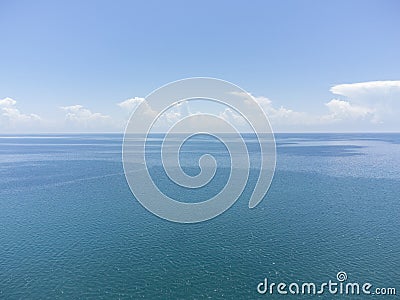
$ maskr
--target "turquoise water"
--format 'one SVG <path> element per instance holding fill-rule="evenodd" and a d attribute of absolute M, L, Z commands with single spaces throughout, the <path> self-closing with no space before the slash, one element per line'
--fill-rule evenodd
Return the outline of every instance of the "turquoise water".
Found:
<path fill-rule="evenodd" d="M 262 203 L 253 210 L 246 208 L 255 176 L 254 172 L 244 193 L 230 209 L 215 219 L 197 224 L 175 224 L 156 217 L 142 207 L 133 197 L 124 177 L 121 160 L 122 135 L 2 135 L 0 141 L 0 299 L 228 299 L 287 298 L 312 299 L 321 297 L 327 299 L 342 298 L 328 294 L 304 296 L 258 295 L 256 287 L 265 277 L 274 282 L 324 282 L 335 279 L 338 271 L 345 271 L 350 281 L 369 282 L 375 287 L 394 287 L 400 292 L 400 134 L 277 134 L 277 170 L 269 193 Z M 220 146 L 201 139 L 188 146 L 183 159 L 187 173 L 196 173 L 196 149 L 211 148 L 220 153 Z M 226 180 L 223 167 L 215 184 L 199 193 L 200 197 L 207 197 L 215 192 Z M 158 181 L 162 188 L 169 191 L 155 160 L 153 174 L 161 174 Z M 371 296 L 367 298 L 393 299 L 397 296 Z M 188 197 L 185 191 L 174 192 L 184 200 Z M 345 296 L 352 299 L 365 299 L 366 296 Z M 224 168 L 223 154 L 220 159 Z"/>

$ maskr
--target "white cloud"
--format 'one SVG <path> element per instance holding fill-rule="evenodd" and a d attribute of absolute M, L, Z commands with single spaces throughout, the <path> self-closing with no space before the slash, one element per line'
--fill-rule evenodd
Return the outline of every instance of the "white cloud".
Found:
<path fill-rule="evenodd" d="M 0 101 L 0 106 L 4 107 L 7 106 L 5 107 L 13 106 L 17 103 L 14 99 L 7 97 L 1 100 Z"/>
<path fill-rule="evenodd" d="M 253 97 L 256 101 L 261 107 L 267 115 L 273 125 L 280 125 L 307 124 L 312 121 L 313 117 L 306 113 L 297 111 L 281 106 L 278 108 L 273 107 L 272 102 L 269 98 L 264 97 Z"/>
<path fill-rule="evenodd" d="M 239 114 L 232 109 L 230 108 L 227 108 L 218 116 L 227 121 L 233 125 L 240 126 L 242 126 L 246 124 L 246 120 Z"/>
<path fill-rule="evenodd" d="M 172 126 L 177 122 L 183 118 L 194 114 L 190 111 L 189 105 L 187 101 L 182 101 L 173 106 L 164 112 L 155 123 L 154 126 L 157 129 L 166 129 L 171 127 Z M 152 116 L 153 118 L 157 115 L 153 114 Z"/>
<path fill-rule="evenodd" d="M 350 104 L 355 107 L 362 107 L 364 111 L 368 110 L 368 114 L 369 118 L 372 123 L 393 123 L 398 124 L 398 116 L 400 113 L 400 81 L 371 81 L 369 82 L 364 82 L 348 84 L 342 84 L 333 86 L 330 90 L 333 93 L 339 95 L 344 96 L 349 103 Z"/>
<path fill-rule="evenodd" d="M 165 131 L 182 118 L 191 114 L 188 108 L 187 102 L 183 101 L 178 103 L 169 109 L 164 112 L 156 121 L 152 127 L 156 130 Z M 142 117 L 152 121 L 155 120 L 159 112 L 155 111 L 144 98 L 138 97 L 134 97 L 116 104 L 128 113 L 125 115 L 125 120 L 124 124 L 125 126 L 130 115 L 135 112 L 137 108 L 141 105 L 142 113 Z"/>
<path fill-rule="evenodd" d="M 28 130 L 36 126 L 40 125 L 41 117 L 35 114 L 24 114 L 19 111 L 16 107 L 17 101 L 11 98 L 7 98 L 1 99 L 0 102 L 1 115 L 0 116 L 0 128 L 7 130 Z"/>
<path fill-rule="evenodd" d="M 65 106 L 60 108 L 66 112 L 65 117 L 66 125 L 69 126 L 80 129 L 103 129 L 107 130 L 112 131 L 113 127 L 112 120 L 110 116 L 99 113 L 94 113 L 89 110 L 81 105 L 74 105 L 70 106 Z"/>
<path fill-rule="evenodd" d="M 382 96 L 389 96 L 390 93 L 400 93 L 400 81 L 368 81 L 370 82 L 365 82 L 345 84 L 341 84 L 333 86 L 330 90 L 332 93 L 349 97 L 358 97 L 362 95 L 368 97 L 377 95 Z"/>
<path fill-rule="evenodd" d="M 315 123 L 315 117 L 305 112 L 296 111 L 282 106 L 278 107 L 274 107 L 272 102 L 269 98 L 262 96 L 255 96 L 250 94 L 265 113 L 267 116 L 273 127 L 290 126 L 290 125 L 303 124 L 303 125 Z M 247 94 L 243 93 L 242 96 L 248 98 Z M 252 103 L 248 101 L 248 105 L 252 105 Z M 241 95 L 237 93 L 232 93 L 239 96 Z M 250 117 L 256 117 L 255 115 Z"/>
<path fill-rule="evenodd" d="M 325 104 L 328 108 L 331 114 L 322 116 L 322 120 L 327 120 L 325 121 L 333 120 L 331 121 L 351 120 L 364 119 L 369 117 L 373 117 L 374 109 L 368 107 L 357 105 L 351 104 L 350 102 L 337 99 L 332 99 L 331 101 Z"/>
<path fill-rule="evenodd" d="M 117 104 L 119 106 L 124 109 L 125 109 L 130 112 L 135 110 L 138 106 L 140 104 L 144 101 L 145 101 L 145 99 L 140 97 L 134 97 L 121 102 Z"/>
<path fill-rule="evenodd" d="M 125 116 L 124 120 L 121 120 L 123 124 L 122 127 L 125 126 L 126 123 L 130 115 L 134 112 L 135 112 L 138 107 L 142 104 L 143 106 L 143 113 L 145 117 L 154 118 L 157 114 L 157 112 L 153 110 L 152 109 L 145 99 L 140 97 L 134 97 L 116 104 L 121 108 L 125 110 Z"/>

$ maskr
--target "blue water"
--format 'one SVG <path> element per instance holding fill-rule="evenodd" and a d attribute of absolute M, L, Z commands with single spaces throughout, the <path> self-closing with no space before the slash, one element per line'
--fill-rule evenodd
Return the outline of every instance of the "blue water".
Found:
<path fill-rule="evenodd" d="M 254 165 L 250 181 L 243 194 L 231 208 L 215 219 L 197 224 L 177 224 L 160 219 L 143 208 L 133 197 L 124 177 L 121 159 L 122 135 L 0 135 L 0 299 L 230 299 L 285 298 L 312 299 L 321 297 L 327 299 L 342 298 L 338 295 L 304 296 L 258 295 L 256 285 L 266 277 L 272 282 L 323 282 L 336 279 L 337 272 L 345 270 L 350 281 L 369 282 L 375 287 L 394 287 L 400 292 L 400 134 L 277 134 L 277 170 L 269 193 L 259 206 L 251 210 L 247 206 L 258 165 Z M 187 146 L 182 161 L 188 173 L 198 173 L 196 149 L 210 148 L 217 156 L 225 150 L 219 145 L 200 139 Z M 199 192 L 199 199 L 210 197 L 225 182 L 223 154 L 221 172 L 209 188 Z M 166 187 L 168 183 L 154 162 L 152 172 L 159 175 L 160 189 L 175 194 Z M 188 191 L 179 191 L 182 202 L 189 196 Z M 371 296 L 367 298 L 393 299 L 397 296 Z M 366 296 L 346 296 L 350 299 L 365 299 Z"/>

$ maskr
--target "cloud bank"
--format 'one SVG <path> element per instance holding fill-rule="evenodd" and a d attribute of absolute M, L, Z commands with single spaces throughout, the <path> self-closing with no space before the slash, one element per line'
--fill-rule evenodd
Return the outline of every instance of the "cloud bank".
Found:
<path fill-rule="evenodd" d="M 257 103 L 267 115 L 275 132 L 285 131 L 289 132 L 310 131 L 399 131 L 400 127 L 400 81 L 370 81 L 365 82 L 334 85 L 329 89 L 333 96 L 330 100 L 321 100 L 319 114 L 293 110 L 289 107 L 278 106 L 269 98 L 262 96 L 253 96 Z M 64 114 L 64 120 L 47 120 L 35 114 L 23 113 L 17 108 L 17 101 L 8 97 L 0 100 L 0 131 L 4 133 L 16 131 L 27 132 L 34 130 L 40 130 L 51 133 L 53 128 L 58 131 L 97 132 L 122 132 L 129 117 L 140 104 L 145 105 L 144 116 L 153 119 L 158 115 L 142 97 L 135 97 L 113 104 L 119 107 L 118 113 L 112 115 L 94 112 L 80 104 L 60 107 Z M 187 116 L 203 113 L 208 113 L 209 105 L 193 105 L 194 102 L 183 101 L 166 111 L 155 124 L 155 129 L 162 131 L 166 130 L 179 120 Z M 249 128 L 246 124 L 245 119 L 229 107 L 212 107 L 213 113 L 240 128 Z M 254 118 L 258 116 L 250 116 Z"/>
<path fill-rule="evenodd" d="M 400 123 L 398 117 L 400 113 L 400 81 L 372 81 L 368 82 L 335 85 L 331 87 L 329 91 L 337 96 L 324 104 L 327 111 L 320 114 L 312 114 L 283 107 L 275 108 L 271 100 L 265 97 L 255 97 L 256 100 L 267 114 L 274 128 L 278 130 L 291 131 L 298 131 L 296 128 L 307 131 L 381 131 L 399 131 L 400 127 Z"/>

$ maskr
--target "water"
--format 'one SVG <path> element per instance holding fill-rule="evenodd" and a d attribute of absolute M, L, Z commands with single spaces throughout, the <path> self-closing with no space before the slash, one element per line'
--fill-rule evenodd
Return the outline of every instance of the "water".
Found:
<path fill-rule="evenodd" d="M 269 193 L 262 203 L 253 210 L 246 208 L 255 176 L 254 172 L 242 196 L 227 212 L 212 220 L 197 224 L 175 224 L 156 217 L 142 207 L 133 197 L 124 177 L 121 160 L 121 135 L 7 135 L 0 138 L 0 299 L 241 299 L 269 298 L 280 299 L 282 295 L 258 295 L 256 287 L 266 276 L 270 282 L 311 282 L 320 283 L 336 279 L 337 272 L 345 271 L 352 282 L 370 282 L 375 287 L 395 287 L 400 293 L 400 134 L 277 134 L 277 170 Z M 184 160 L 187 173 L 197 173 L 194 149 L 201 149 L 210 142 L 199 139 L 191 149 L 189 143 Z M 200 197 L 211 195 L 225 181 L 223 171 L 216 184 L 200 193 Z M 291 296 L 298 299 L 339 298 L 339 296 L 326 295 Z M 184 198 L 190 197 L 181 191 L 175 194 Z M 363 295 L 346 297 L 353 299 L 365 299 Z M 160 185 L 169 184 L 160 177 Z M 222 149 L 215 145 L 216 154 Z M 386 298 L 373 295 L 369 298 Z"/>

